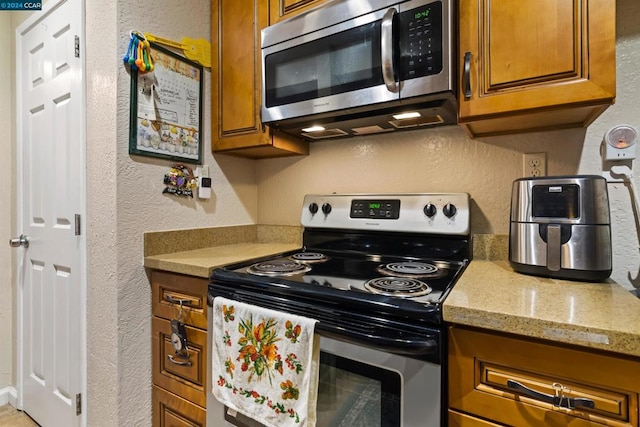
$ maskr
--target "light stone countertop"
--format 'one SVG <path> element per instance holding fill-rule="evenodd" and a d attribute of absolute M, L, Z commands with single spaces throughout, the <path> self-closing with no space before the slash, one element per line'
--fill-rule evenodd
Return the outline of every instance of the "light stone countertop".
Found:
<path fill-rule="evenodd" d="M 302 236 L 302 228 L 297 226 L 267 225 L 259 225 L 251 224 L 246 225 L 146 232 L 143 237 L 144 241 L 144 267 L 200 277 L 209 278 L 211 271 L 215 268 L 254 258 L 264 257 L 301 248 Z"/>
<path fill-rule="evenodd" d="M 443 305 L 444 320 L 448 322 L 598 349 L 640 357 L 640 300 L 615 282 L 592 283 L 558 280 L 515 273 L 506 260 L 508 236 L 498 235 L 474 235 L 474 258 L 448 296 Z M 208 278 L 212 269 L 250 259 L 293 250 L 301 246 L 301 228 L 290 226 L 248 225 L 144 233 L 144 267 Z"/>
<path fill-rule="evenodd" d="M 471 326 L 558 342 L 594 348 L 640 357 L 640 300 L 620 285 L 612 281 L 593 283 L 559 280 L 521 274 L 514 271 L 507 261 L 487 261 L 473 259 L 443 304 L 443 315 L 446 322 Z"/>
<path fill-rule="evenodd" d="M 224 245 L 193 250 L 145 257 L 144 262 L 144 267 L 201 277 L 209 278 L 211 271 L 215 268 L 243 261 L 249 259 L 268 256 L 296 249 L 301 246 L 290 243 L 236 243 L 234 244 Z"/>

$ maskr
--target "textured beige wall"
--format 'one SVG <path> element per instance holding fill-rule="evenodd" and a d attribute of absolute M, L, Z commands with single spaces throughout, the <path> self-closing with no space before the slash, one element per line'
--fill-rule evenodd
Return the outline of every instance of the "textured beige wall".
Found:
<path fill-rule="evenodd" d="M 88 227 L 88 420 L 90 426 L 151 425 L 151 345 L 150 286 L 142 264 L 142 236 L 144 231 L 255 223 L 257 216 L 257 191 L 254 162 L 225 157 L 214 159 L 210 152 L 210 72 L 205 72 L 205 93 L 203 97 L 204 160 L 211 168 L 214 195 L 207 201 L 163 195 L 163 177 L 172 162 L 144 157 L 131 157 L 128 152 L 130 78 L 121 61 L 128 45 L 130 30 L 149 32 L 178 41 L 184 37 L 209 39 L 209 0 L 192 0 L 187 2 L 112 0 L 99 2 L 87 2 L 87 99 Z"/>
<path fill-rule="evenodd" d="M 510 195 L 512 181 L 522 175 L 522 153 L 546 152 L 548 174 L 601 174 L 601 162 L 599 149 L 604 133 L 615 124 L 628 123 L 640 128 L 640 28 L 640 3 L 635 0 L 617 0 L 618 37 L 617 48 L 617 103 L 586 130 L 579 129 L 496 137 L 470 140 L 458 126 L 453 126 L 342 140 L 312 143 L 309 157 L 259 161 L 258 165 L 259 223 L 273 224 L 299 224 L 300 208 L 304 194 L 318 192 L 468 192 L 473 199 L 472 212 L 472 233 L 508 234 Z M 609 184 L 614 252 L 614 279 L 628 287 L 636 283 L 640 261 L 637 235 L 628 191 L 622 184 Z M 636 186 L 640 186 L 640 178 L 636 178 Z"/>
<path fill-rule="evenodd" d="M 205 72 L 205 92 L 203 96 L 204 162 L 209 165 L 213 184 L 212 199 L 205 201 L 162 195 L 162 178 L 172 162 L 148 158 L 131 157 L 128 153 L 129 101 L 130 79 L 121 62 L 129 40 L 129 30 L 136 29 L 179 40 L 184 37 L 209 39 L 209 1 L 173 2 L 107 0 L 100 2 L 86 1 L 86 41 L 85 50 L 87 101 L 87 358 L 88 426 L 150 425 L 151 376 L 150 309 L 150 290 L 147 276 L 142 266 L 142 233 L 146 231 L 255 223 L 257 216 L 257 189 L 254 162 L 225 156 L 214 159 L 210 152 L 210 72 Z M 16 338 L 11 339 L 13 310 L 9 299 L 3 297 L 0 301 L 0 339 L 11 344 L 0 346 L 0 390 L 6 385 L 15 385 L 15 378 L 10 378 L 12 362 L 11 350 Z M 0 19 L 0 52 L 12 52 L 12 32 L 29 15 L 2 13 Z M 13 78 L 0 80 L 0 124 L 5 131 L 11 129 L 11 111 L 15 108 L 8 92 Z M 14 221 L 12 200 L 8 193 L 0 192 L 0 237 L 5 243 L 11 234 L 10 223 Z M 0 256 L 0 295 L 11 295 L 9 256 Z M 11 172 L 11 151 L 15 136 L 0 140 L 0 146 L 7 155 L 0 157 L 0 166 Z M 0 78 L 11 72 L 13 63 L 9 55 L 0 55 Z M 7 173 L 4 181 L 8 188 L 12 187 L 11 174 Z M 9 253 L 7 246 L 0 245 L 0 255 Z"/>
<path fill-rule="evenodd" d="M 12 237 L 13 230 L 11 192 L 14 180 L 12 172 L 13 154 L 13 140 L 11 136 L 14 128 L 12 118 L 12 86 L 11 82 L 13 65 L 12 55 L 3 53 L 0 57 L 0 128 L 6 137 L 0 139 L 0 170 L 3 176 L 3 183 L 0 189 L 0 243 L 0 260 L 0 380 L 0 404 L 8 397 L 1 392 L 3 388 L 12 384 L 12 359 L 13 345 L 12 341 L 13 312 L 12 308 L 14 297 L 12 290 L 11 274 L 12 268 L 12 252 L 6 243 L 8 239 Z M 9 53 L 13 52 L 10 13 L 5 12 L 0 14 L 0 52 Z"/>

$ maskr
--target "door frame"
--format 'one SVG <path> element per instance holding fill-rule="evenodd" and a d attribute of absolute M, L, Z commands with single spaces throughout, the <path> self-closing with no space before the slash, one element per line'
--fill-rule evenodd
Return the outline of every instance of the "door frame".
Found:
<path fill-rule="evenodd" d="M 86 9 L 85 0 L 77 0 L 80 7 L 80 27 L 79 32 L 80 44 L 79 49 L 81 66 L 79 78 L 81 82 L 80 86 L 82 113 L 79 118 L 81 129 L 82 164 L 77 178 L 81 181 L 82 194 L 80 196 L 81 234 L 80 267 L 81 293 L 80 297 L 81 365 L 81 405 L 80 426 L 87 426 L 87 305 L 86 301 L 87 291 L 87 238 L 86 225 L 87 221 L 86 168 L 87 139 L 86 120 Z M 21 34 L 37 24 L 55 9 L 69 0 L 51 0 L 42 4 L 42 10 L 34 12 L 15 29 L 15 85 L 16 138 L 14 142 L 16 163 L 15 167 L 16 189 L 15 230 L 19 232 L 23 227 L 23 211 L 24 207 L 20 195 L 24 191 L 23 184 L 23 158 L 22 145 L 23 133 L 22 129 L 23 119 L 21 114 L 23 99 L 21 91 L 22 83 L 22 67 L 23 53 L 19 46 Z M 16 388 L 17 392 L 17 408 L 21 410 L 23 406 L 23 376 L 25 367 L 24 361 L 24 326 L 23 322 L 24 308 L 24 294 L 21 285 L 24 275 L 24 250 L 14 257 L 14 269 L 16 273 L 12 285 L 17 292 L 16 329 L 17 350 L 15 354 L 17 358 L 16 364 L 17 370 Z"/>

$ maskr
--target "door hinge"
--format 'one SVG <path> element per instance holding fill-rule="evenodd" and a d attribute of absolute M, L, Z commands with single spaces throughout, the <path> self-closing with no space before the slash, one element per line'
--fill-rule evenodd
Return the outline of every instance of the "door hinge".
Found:
<path fill-rule="evenodd" d="M 76 395 L 76 415 L 80 415 L 81 413 L 81 394 L 79 393 L 77 394 Z"/>
<path fill-rule="evenodd" d="M 78 58 L 80 57 L 80 43 L 79 36 L 77 35 L 75 35 L 74 40 L 74 44 L 75 48 L 74 51 L 75 57 Z"/>
<path fill-rule="evenodd" d="M 79 214 L 75 214 L 75 235 L 77 236 L 81 235 L 81 215 Z"/>

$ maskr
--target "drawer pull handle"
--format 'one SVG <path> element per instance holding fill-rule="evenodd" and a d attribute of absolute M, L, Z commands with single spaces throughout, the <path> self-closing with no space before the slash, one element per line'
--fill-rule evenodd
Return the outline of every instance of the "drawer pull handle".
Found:
<path fill-rule="evenodd" d="M 196 307 L 196 303 L 194 300 L 190 299 L 185 299 L 175 298 L 170 295 L 165 295 L 165 300 L 170 303 L 182 306 L 192 307 Z"/>
<path fill-rule="evenodd" d="M 584 398 L 571 398 L 565 397 L 563 393 L 559 395 L 549 395 L 533 390 L 514 380 L 507 380 L 507 386 L 509 389 L 517 391 L 524 395 L 546 403 L 550 403 L 557 407 L 561 407 L 567 409 L 573 409 L 577 407 L 595 408 L 595 404 L 593 400 Z M 555 384 L 554 385 L 554 389 L 556 389 Z M 560 388 L 564 389 L 561 385 Z"/>
<path fill-rule="evenodd" d="M 188 361 L 180 361 L 173 357 L 175 356 L 172 355 L 168 355 L 167 357 L 171 363 L 181 366 L 190 367 L 192 366 L 192 362 L 187 360 Z"/>

